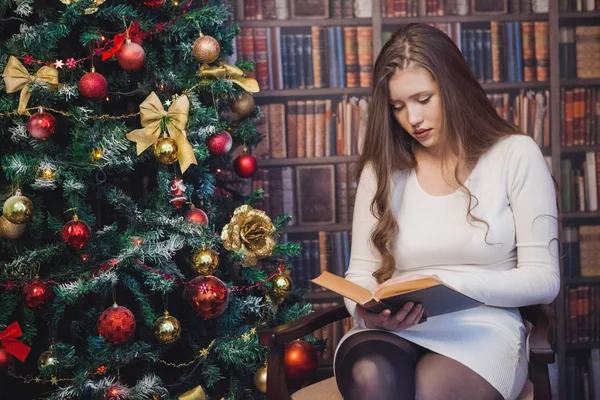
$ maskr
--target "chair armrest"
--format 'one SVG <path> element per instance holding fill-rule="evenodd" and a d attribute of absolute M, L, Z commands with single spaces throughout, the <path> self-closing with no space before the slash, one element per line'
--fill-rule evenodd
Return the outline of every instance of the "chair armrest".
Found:
<path fill-rule="evenodd" d="M 331 323 L 345 318 L 350 316 L 344 304 L 341 304 L 336 306 L 327 308 L 304 316 L 294 321 L 267 330 L 259 331 L 259 344 L 271 347 L 279 345 L 283 345 L 294 340 L 305 336 Z"/>
<path fill-rule="evenodd" d="M 531 363 L 536 364 L 552 364 L 555 360 L 555 353 L 551 343 L 554 339 L 553 337 L 554 329 L 553 325 L 549 317 L 540 306 L 521 308 L 522 315 L 530 321 L 533 325 L 533 329 L 530 334 L 529 339 L 529 358 Z"/>

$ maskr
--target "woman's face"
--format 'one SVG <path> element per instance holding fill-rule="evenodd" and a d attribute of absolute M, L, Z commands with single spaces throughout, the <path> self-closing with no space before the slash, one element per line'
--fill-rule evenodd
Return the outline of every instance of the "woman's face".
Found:
<path fill-rule="evenodd" d="M 402 70 L 398 69 L 389 82 L 389 96 L 393 114 L 396 119 L 403 128 L 425 148 L 432 149 L 440 142 L 440 129 L 442 117 L 442 105 L 438 86 L 429 72 L 417 64 L 412 62 Z"/>

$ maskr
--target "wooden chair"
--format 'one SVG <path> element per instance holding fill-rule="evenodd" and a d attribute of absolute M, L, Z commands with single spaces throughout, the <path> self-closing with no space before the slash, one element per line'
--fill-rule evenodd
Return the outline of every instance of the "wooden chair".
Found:
<path fill-rule="evenodd" d="M 284 368 L 284 353 L 286 343 L 305 336 L 336 321 L 341 320 L 349 316 L 344 304 L 315 312 L 292 322 L 259 332 L 259 341 L 261 345 L 270 347 L 267 376 L 267 396 L 269 400 L 342 400 L 334 378 L 329 378 L 305 387 L 290 395 Z M 529 379 L 518 400 L 551 400 L 551 390 L 548 369 L 548 364 L 552 364 L 556 356 L 551 344 L 554 340 L 554 325 L 540 305 L 520 308 L 523 318 L 531 324 L 529 331 Z"/>

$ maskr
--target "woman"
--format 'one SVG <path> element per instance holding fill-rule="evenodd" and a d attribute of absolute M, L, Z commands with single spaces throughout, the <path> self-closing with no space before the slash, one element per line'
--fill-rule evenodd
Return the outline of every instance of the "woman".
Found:
<path fill-rule="evenodd" d="M 527 358 L 525 350 L 525 328 L 517 307 L 553 302 L 560 288 L 557 235 L 557 211 L 553 181 L 539 148 L 534 141 L 497 115 L 457 47 L 443 32 L 424 24 L 410 24 L 400 29 L 383 48 L 374 67 L 374 83 L 365 143 L 356 171 L 359 182 L 355 204 L 351 261 L 345 278 L 371 290 L 391 278 L 404 280 L 431 274 L 465 294 L 483 302 L 484 306 L 431 318 L 418 324 L 424 312 L 420 305 L 408 304 L 394 315 L 388 309 L 379 314 L 370 312 L 346 299 L 346 305 L 358 324 L 342 340 L 336 352 L 335 371 L 338 386 L 345 399 L 435 400 L 456 399 L 489 400 L 517 398 L 527 380 Z"/>

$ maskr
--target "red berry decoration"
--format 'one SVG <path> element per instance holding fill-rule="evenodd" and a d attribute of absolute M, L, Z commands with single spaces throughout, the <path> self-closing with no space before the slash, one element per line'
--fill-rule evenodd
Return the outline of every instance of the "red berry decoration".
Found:
<path fill-rule="evenodd" d="M 227 131 L 222 131 L 217 134 L 208 138 L 207 141 L 207 146 L 210 152 L 215 155 L 223 155 L 227 154 L 230 150 L 232 146 L 233 142 L 231 135 Z"/>
<path fill-rule="evenodd" d="M 163 6 L 166 2 L 166 0 L 146 0 L 143 4 L 150 8 L 159 8 Z"/>
<path fill-rule="evenodd" d="M 145 53 L 141 45 L 133 42 L 129 39 L 126 39 L 126 41 L 119 50 L 117 54 L 117 61 L 122 68 L 127 71 L 135 71 L 139 69 L 143 66 L 145 59 Z"/>
<path fill-rule="evenodd" d="M 316 349 L 313 345 L 303 340 L 300 339 L 287 343 L 285 350 L 284 363 L 286 376 L 291 380 L 298 381 L 302 381 L 308 378 L 316 371 L 318 364 L 318 357 Z"/>
<path fill-rule="evenodd" d="M 89 240 L 91 236 L 91 231 L 89 226 L 84 222 L 78 219 L 76 214 L 73 219 L 64 225 L 61 234 L 63 239 L 67 245 L 74 248 L 79 249 L 83 248 Z"/>
<path fill-rule="evenodd" d="M 56 123 L 55 117 L 51 114 L 44 111 L 41 108 L 40 111 L 32 115 L 29 119 L 27 125 L 27 129 L 31 137 L 40 140 L 45 140 L 49 138 L 55 131 Z"/>
<path fill-rule="evenodd" d="M 94 100 L 102 99 L 106 97 L 107 93 L 107 82 L 103 75 L 97 73 L 92 67 L 92 71 L 87 73 L 80 79 L 79 84 L 79 90 L 82 95 L 87 98 Z"/>
<path fill-rule="evenodd" d="M 184 290 L 184 299 L 192 308 L 196 315 L 204 319 L 211 319 L 219 317 L 226 309 L 229 301 L 229 291 L 225 284 L 219 279 L 211 275 L 199 276 L 189 281 Z"/>
<path fill-rule="evenodd" d="M 34 279 L 26 284 L 23 289 L 23 294 L 25 302 L 30 308 L 37 308 L 43 306 L 50 298 L 52 293 L 51 289 L 48 284 L 40 280 L 37 275 Z"/>
<path fill-rule="evenodd" d="M 104 337 L 107 342 L 117 345 L 124 343 L 134 335 L 136 327 L 136 321 L 134 316 L 130 310 L 123 306 L 119 306 L 115 303 L 113 306 L 105 310 L 100 316 L 97 323 L 97 329 L 100 336 Z"/>
<path fill-rule="evenodd" d="M 239 156 L 234 160 L 234 170 L 237 175 L 242 178 L 249 178 L 253 177 L 257 170 L 258 165 L 257 161 L 255 157 L 249 154 L 243 154 Z"/>
<path fill-rule="evenodd" d="M 192 205 L 186 216 L 186 221 L 191 222 L 192 222 L 206 226 L 208 226 L 208 217 L 206 213 L 202 210 L 197 208 Z"/>
<path fill-rule="evenodd" d="M 0 346 L 0 372 L 4 372 L 8 370 L 12 363 L 12 359 L 13 357 L 7 350 Z"/>

